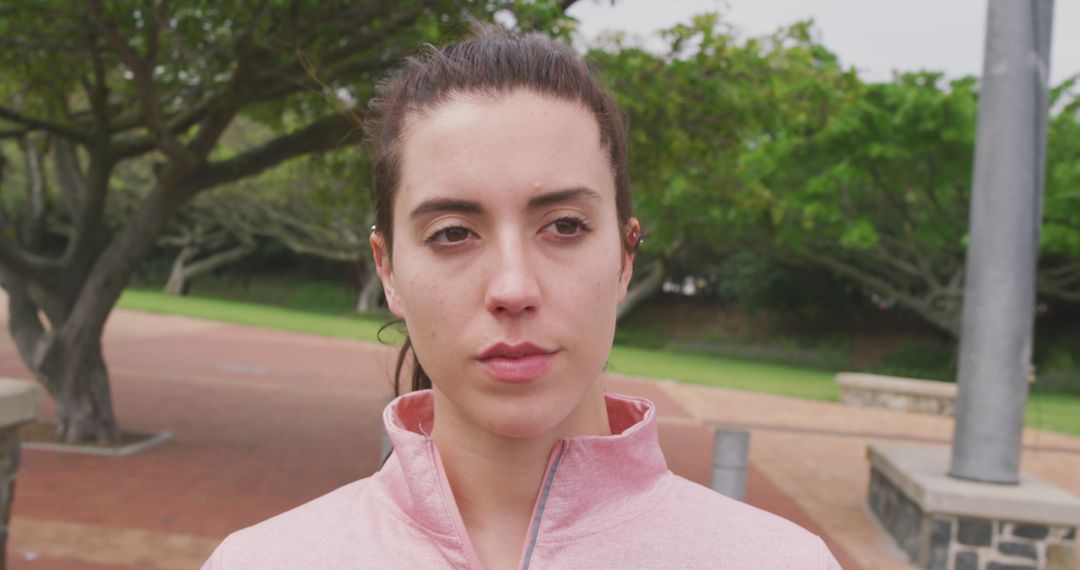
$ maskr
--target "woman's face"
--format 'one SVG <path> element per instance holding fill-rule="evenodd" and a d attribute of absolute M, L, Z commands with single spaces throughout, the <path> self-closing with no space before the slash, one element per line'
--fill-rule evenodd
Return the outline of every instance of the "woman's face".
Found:
<path fill-rule="evenodd" d="M 616 213 L 614 180 L 594 116 L 580 105 L 524 91 L 495 96 L 461 95 L 412 119 L 405 132 L 401 155 L 401 180 L 394 204 L 392 257 L 377 233 L 371 243 L 392 313 L 405 320 L 415 351 L 435 390 L 438 419 L 465 423 L 505 437 L 527 437 L 551 432 L 571 434 L 602 409 L 601 374 L 612 345 L 617 304 L 625 296 L 633 262 L 621 246 L 629 230 L 637 228 L 637 220 L 620 229 Z"/>

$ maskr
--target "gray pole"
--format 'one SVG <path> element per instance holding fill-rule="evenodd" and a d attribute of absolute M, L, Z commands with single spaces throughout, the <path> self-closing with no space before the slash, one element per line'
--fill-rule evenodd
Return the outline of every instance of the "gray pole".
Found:
<path fill-rule="evenodd" d="M 1029 376 L 1033 376 L 1032 358 L 1036 273 L 1044 178 L 1048 95 L 1049 50 L 1053 0 L 989 0 L 984 68 L 981 84 L 970 223 L 969 246 L 967 252 L 955 430 L 950 475 L 957 478 L 1002 484 L 1018 484 L 1021 439 Z"/>
<path fill-rule="evenodd" d="M 742 430 L 723 428 L 714 428 L 714 454 L 711 481 L 711 489 L 739 501 L 745 501 L 749 446 L 749 432 Z"/>

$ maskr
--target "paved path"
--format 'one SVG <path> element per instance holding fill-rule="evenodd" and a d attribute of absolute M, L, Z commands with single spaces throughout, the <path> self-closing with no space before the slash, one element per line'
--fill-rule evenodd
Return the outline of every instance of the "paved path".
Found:
<path fill-rule="evenodd" d="M 389 390 L 390 350 L 374 345 L 175 317 L 116 310 L 108 326 L 105 343 L 118 417 L 127 429 L 173 432 L 172 441 L 126 458 L 109 458 L 30 450 L 23 452 L 9 545 L 10 569 L 196 568 L 225 534 L 304 502 L 378 469 L 379 412 Z M 879 439 L 909 440 L 922 445 L 946 445 L 952 428 L 950 420 L 673 383 L 611 376 L 610 389 L 648 397 L 657 403 L 661 418 L 661 441 L 673 471 L 707 484 L 711 459 L 711 423 L 738 425 L 751 429 L 751 463 L 747 501 L 793 520 L 825 537 L 846 569 L 908 568 L 903 555 L 869 516 L 864 505 L 868 476 L 865 445 Z M 1027 433 L 1026 470 L 1080 494 L 1080 439 L 1042 432 Z M 4 334 L 0 338 L 0 376 L 29 378 Z"/>

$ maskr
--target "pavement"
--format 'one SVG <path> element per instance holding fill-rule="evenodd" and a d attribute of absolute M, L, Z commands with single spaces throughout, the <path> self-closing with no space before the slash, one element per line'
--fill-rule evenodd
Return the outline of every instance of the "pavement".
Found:
<path fill-rule="evenodd" d="M 127 457 L 109 457 L 24 449 L 17 485 L 8 545 L 8 569 L 98 570 L 127 568 L 196 569 L 226 534 L 293 507 L 376 471 L 380 461 L 380 411 L 389 392 L 393 350 L 377 345 L 178 317 L 116 310 L 108 323 L 104 343 L 118 420 L 128 430 L 172 433 L 168 441 Z M 747 502 L 786 517 L 823 537 L 845 569 L 908 569 L 907 559 L 870 515 L 865 505 L 869 474 L 865 448 L 873 441 L 909 442 L 914 445 L 948 446 L 953 427 L 949 419 L 623 376 L 615 372 L 606 380 L 611 390 L 647 397 L 658 405 L 662 446 L 672 471 L 707 485 L 711 468 L 712 429 L 717 425 L 745 428 L 751 433 Z M 1024 470 L 1080 495 L 1080 438 L 1029 429 L 1025 435 Z M 6 334 L 0 336 L 0 376 L 30 379 Z M 0 323 L 6 323 L 6 303 L 0 303 Z M 53 416 L 47 403 L 42 415 Z"/>

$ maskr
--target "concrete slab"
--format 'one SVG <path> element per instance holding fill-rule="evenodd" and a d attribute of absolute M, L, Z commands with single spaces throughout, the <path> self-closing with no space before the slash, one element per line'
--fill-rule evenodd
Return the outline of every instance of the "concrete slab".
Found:
<path fill-rule="evenodd" d="M 36 418 L 43 396 L 37 384 L 31 381 L 0 377 L 0 428 L 25 423 Z"/>
<path fill-rule="evenodd" d="M 1080 498 L 1056 486 L 1029 474 L 1022 474 L 1020 485 L 1001 485 L 962 480 L 947 476 L 950 458 L 949 449 L 908 445 L 873 444 L 868 447 L 868 458 L 872 466 L 886 476 L 925 512 L 1065 526 L 1080 526 Z"/>

